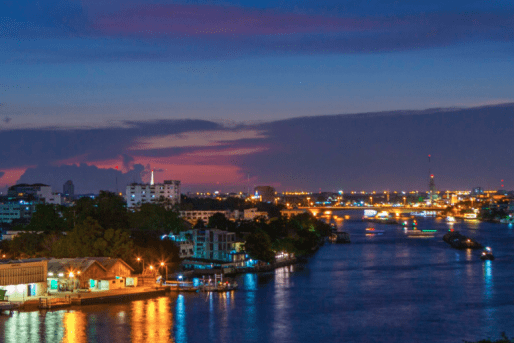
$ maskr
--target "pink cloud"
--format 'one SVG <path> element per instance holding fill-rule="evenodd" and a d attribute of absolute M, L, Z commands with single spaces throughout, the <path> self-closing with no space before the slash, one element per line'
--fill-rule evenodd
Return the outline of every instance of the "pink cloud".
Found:
<path fill-rule="evenodd" d="M 155 175 L 157 182 L 161 182 L 168 179 L 181 180 L 182 184 L 187 185 L 230 185 L 241 184 L 245 182 L 245 174 L 238 166 L 232 165 L 223 161 L 216 161 L 219 163 L 204 163 L 207 161 L 190 158 L 178 157 L 166 157 L 162 158 L 146 157 L 141 156 L 135 158 L 135 163 L 139 163 L 145 165 L 150 164 L 152 168 L 163 170 Z"/>
<path fill-rule="evenodd" d="M 14 185 L 21 176 L 28 168 L 32 168 L 35 166 L 25 166 L 27 167 L 19 168 L 15 168 L 4 170 L 1 171 L 5 173 L 0 178 L 0 187 L 8 187 Z"/>
<path fill-rule="evenodd" d="M 363 31 L 385 26 L 383 22 L 357 18 L 340 18 L 315 15 L 288 13 L 266 10 L 244 9 L 236 7 L 208 6 L 168 4 L 161 5 L 141 5 L 137 8 L 124 9 L 106 14 L 96 14 L 92 20 L 92 28 L 105 34 L 114 35 L 120 35 L 171 36 L 202 36 L 211 35 L 231 37 L 242 35 L 248 36 L 257 35 L 278 35 L 302 33 L 322 33 Z"/>

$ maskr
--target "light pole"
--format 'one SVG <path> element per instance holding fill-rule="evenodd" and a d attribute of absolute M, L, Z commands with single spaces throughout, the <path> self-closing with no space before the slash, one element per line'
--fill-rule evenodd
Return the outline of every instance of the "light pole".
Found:
<path fill-rule="evenodd" d="M 142 262 L 142 273 L 140 274 L 144 274 L 144 259 L 140 257 L 137 257 L 137 261 L 140 262 Z"/>
<path fill-rule="evenodd" d="M 404 202 L 404 206 L 406 206 L 406 197 L 403 197 Z"/>
<path fill-rule="evenodd" d="M 370 201 L 370 205 L 372 206 L 373 204 L 373 200 L 372 196 L 369 197 Z"/>
<path fill-rule="evenodd" d="M 310 201 L 310 197 L 305 198 L 307 199 L 307 207 L 309 207 Z"/>
<path fill-rule="evenodd" d="M 160 263 L 161 267 L 164 266 L 165 266 L 166 272 L 165 276 L 166 276 L 165 280 L 167 280 L 168 273 L 167 268 L 167 264 L 166 264 L 163 262 Z"/>

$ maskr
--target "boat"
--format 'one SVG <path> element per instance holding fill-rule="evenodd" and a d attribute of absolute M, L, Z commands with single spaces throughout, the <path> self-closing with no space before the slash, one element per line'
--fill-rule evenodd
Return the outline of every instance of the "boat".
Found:
<path fill-rule="evenodd" d="M 495 258 L 490 247 L 486 247 L 483 251 L 480 257 L 483 260 L 494 260 Z"/>
<path fill-rule="evenodd" d="M 233 281 L 227 279 L 223 280 L 223 274 L 215 274 L 214 280 L 208 279 L 203 278 L 199 286 L 199 290 L 203 292 L 223 292 L 237 290 L 238 286 L 237 282 Z"/>
<path fill-rule="evenodd" d="M 183 281 L 179 281 L 181 282 L 167 282 L 163 284 L 164 286 L 169 287 L 170 291 L 189 292 L 198 292 L 200 289 L 200 287 L 196 285 L 195 286 L 193 282 Z"/>
<path fill-rule="evenodd" d="M 369 227 L 365 229 L 367 230 L 365 231 L 368 231 L 370 233 L 381 234 L 385 232 L 384 230 L 378 230 L 374 228 L 370 227 Z"/>
<path fill-rule="evenodd" d="M 445 218 L 446 222 L 451 223 L 455 223 L 456 221 L 455 217 L 451 216 L 448 216 Z"/>
<path fill-rule="evenodd" d="M 415 229 L 411 230 L 406 230 L 406 233 L 409 238 L 430 238 L 434 237 L 437 230 L 422 230 Z"/>
<path fill-rule="evenodd" d="M 484 247 L 475 240 L 463 235 L 456 231 L 452 231 L 454 232 L 449 232 L 443 236 L 443 240 L 454 248 L 457 249 L 481 249 Z"/>

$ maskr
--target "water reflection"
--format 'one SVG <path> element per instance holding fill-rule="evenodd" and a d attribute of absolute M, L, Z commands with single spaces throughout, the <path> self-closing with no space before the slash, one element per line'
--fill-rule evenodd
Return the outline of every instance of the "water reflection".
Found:
<path fill-rule="evenodd" d="M 0 341 L 4 342 L 21 342 L 25 343 L 32 342 L 40 342 L 40 330 L 45 328 L 44 327 L 40 329 L 40 317 L 38 312 L 15 312 L 9 319 L 5 328 L 4 332 L 0 332 Z"/>
<path fill-rule="evenodd" d="M 257 274 L 246 274 L 244 277 L 244 284 L 246 289 L 245 304 L 246 308 L 245 319 L 245 325 L 244 330 L 246 333 L 247 338 L 251 341 L 255 341 L 257 338 L 257 308 L 256 304 L 257 284 Z"/>
<path fill-rule="evenodd" d="M 486 300 L 491 300 L 493 292 L 493 283 L 492 268 L 492 264 L 490 260 L 486 260 L 483 264 L 484 286 L 484 296 Z"/>
<path fill-rule="evenodd" d="M 63 318 L 64 336 L 62 342 L 67 343 L 82 343 L 87 341 L 86 328 L 87 321 L 86 318 L 86 314 L 80 311 L 70 311 L 65 313 Z"/>
<path fill-rule="evenodd" d="M 177 343 L 187 343 L 186 317 L 185 300 L 184 295 L 179 294 L 176 303 L 176 327 L 175 339 Z"/>
<path fill-rule="evenodd" d="M 131 310 L 132 314 L 131 323 L 132 328 L 131 337 L 132 342 L 172 342 L 171 333 L 171 329 L 173 324 L 172 315 L 169 304 L 169 299 L 165 297 L 144 301 L 133 301 Z"/>
<path fill-rule="evenodd" d="M 291 337 L 291 324 L 289 318 L 290 298 L 289 286 L 290 288 L 290 269 L 286 267 L 275 270 L 274 310 L 273 333 L 273 341 L 278 342 L 284 341 Z"/>

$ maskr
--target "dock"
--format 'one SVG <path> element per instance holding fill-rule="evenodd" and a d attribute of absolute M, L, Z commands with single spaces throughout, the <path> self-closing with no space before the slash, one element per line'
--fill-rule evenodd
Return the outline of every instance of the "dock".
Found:
<path fill-rule="evenodd" d="M 51 309 L 74 306 L 109 303 L 114 303 L 163 296 L 170 290 L 165 287 L 156 287 L 150 288 L 137 288 L 118 290 L 84 293 L 70 295 L 58 296 L 39 297 L 39 309 Z"/>
<path fill-rule="evenodd" d="M 19 308 L 19 304 L 14 302 L 5 301 L 1 301 L 3 302 L 0 302 L 0 314 L 5 314 L 6 312 L 10 315 L 12 315 L 13 311 Z"/>

